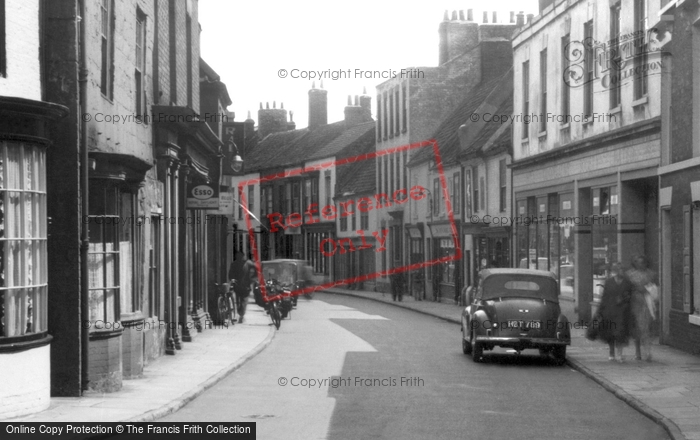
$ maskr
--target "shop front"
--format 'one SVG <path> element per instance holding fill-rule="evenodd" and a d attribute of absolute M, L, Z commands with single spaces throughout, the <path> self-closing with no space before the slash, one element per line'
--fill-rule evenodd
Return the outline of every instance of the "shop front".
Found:
<path fill-rule="evenodd" d="M 441 302 L 449 302 L 453 301 L 458 304 L 461 285 L 461 281 L 459 260 L 451 259 L 430 266 L 432 270 L 433 296 L 433 300 Z M 432 239 L 432 255 L 431 260 L 437 260 L 456 256 L 457 244 L 452 234 L 452 228 L 450 223 L 442 223 L 438 224 L 431 224 L 430 228 Z"/>

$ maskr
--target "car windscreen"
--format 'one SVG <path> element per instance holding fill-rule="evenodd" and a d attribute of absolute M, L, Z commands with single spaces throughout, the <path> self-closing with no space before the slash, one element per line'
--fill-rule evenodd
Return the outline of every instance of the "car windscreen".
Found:
<path fill-rule="evenodd" d="M 262 266 L 263 276 L 265 280 L 269 280 L 274 279 L 282 285 L 292 285 L 296 280 L 296 264 L 291 262 L 262 262 Z"/>
<path fill-rule="evenodd" d="M 529 298 L 544 299 L 548 301 L 558 302 L 558 291 L 556 281 L 553 279 L 541 276 L 513 275 L 493 275 L 486 278 L 483 282 L 481 299 L 486 300 L 500 298 Z"/>

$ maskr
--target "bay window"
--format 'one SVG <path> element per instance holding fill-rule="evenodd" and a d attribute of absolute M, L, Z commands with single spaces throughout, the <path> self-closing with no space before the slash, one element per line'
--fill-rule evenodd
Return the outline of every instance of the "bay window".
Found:
<path fill-rule="evenodd" d="M 3 339 L 41 333 L 47 331 L 47 242 L 45 152 L 43 148 L 9 141 L 0 141 L 0 344 Z"/>

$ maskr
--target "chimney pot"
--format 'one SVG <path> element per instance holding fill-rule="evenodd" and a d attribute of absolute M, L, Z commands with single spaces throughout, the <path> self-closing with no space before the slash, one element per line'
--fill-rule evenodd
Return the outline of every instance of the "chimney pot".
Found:
<path fill-rule="evenodd" d="M 284 109 L 284 105 L 281 101 L 281 107 L 279 108 Z"/>
<path fill-rule="evenodd" d="M 467 12 L 467 21 L 473 21 L 473 9 L 468 9 Z"/>
<path fill-rule="evenodd" d="M 352 105 L 351 99 L 351 95 L 348 95 L 347 104 L 348 106 Z"/>
<path fill-rule="evenodd" d="M 516 25 L 519 27 L 525 26 L 524 25 L 524 15 L 523 11 L 521 11 L 517 14 L 516 18 L 517 17 Z"/>
<path fill-rule="evenodd" d="M 276 101 L 273 101 L 273 109 L 277 108 L 276 107 Z"/>
<path fill-rule="evenodd" d="M 527 22 L 528 24 L 532 24 L 533 18 L 534 18 L 534 14 L 527 14 Z"/>
<path fill-rule="evenodd" d="M 454 10 L 452 12 L 452 21 L 456 21 L 457 19 L 457 12 L 458 11 Z"/>
<path fill-rule="evenodd" d="M 266 102 L 266 109 L 267 109 L 271 108 L 269 106 L 269 102 Z"/>
<path fill-rule="evenodd" d="M 247 113 L 247 119 L 252 119 L 251 117 L 251 113 L 249 110 Z"/>
<path fill-rule="evenodd" d="M 260 104 L 260 109 L 263 109 L 263 105 L 261 101 Z"/>
<path fill-rule="evenodd" d="M 493 14 L 492 23 L 498 23 L 497 16 L 497 11 L 493 11 Z"/>
<path fill-rule="evenodd" d="M 460 21 L 464 21 L 465 19 L 464 12 L 465 11 L 461 10 L 459 12 L 459 19 Z"/>
<path fill-rule="evenodd" d="M 443 21 L 449 21 L 449 15 L 448 10 L 445 10 L 444 12 Z"/>
<path fill-rule="evenodd" d="M 489 12 L 485 11 L 483 13 L 483 23 L 488 23 L 488 13 Z"/>
<path fill-rule="evenodd" d="M 515 11 L 510 11 L 510 23 L 515 23 Z"/>

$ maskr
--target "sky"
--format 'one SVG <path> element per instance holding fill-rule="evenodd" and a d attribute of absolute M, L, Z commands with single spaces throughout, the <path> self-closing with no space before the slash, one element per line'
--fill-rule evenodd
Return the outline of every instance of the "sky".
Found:
<path fill-rule="evenodd" d="M 474 9 L 474 21 L 481 22 L 484 10 L 497 11 L 499 22 L 507 22 L 511 11 L 537 14 L 537 0 L 491 0 L 487 9 L 478 1 L 431 0 L 413 3 L 375 0 L 357 0 L 350 2 L 337 2 L 310 0 L 286 1 L 199 0 L 199 19 L 201 27 L 201 56 L 221 77 L 233 102 L 227 110 L 235 112 L 235 121 L 245 120 L 249 111 L 256 122 L 260 104 L 281 107 L 293 112 L 297 129 L 308 126 L 308 91 L 312 86 L 311 72 L 323 72 L 330 77 L 334 72 L 343 71 L 344 77 L 323 80 L 323 88 L 328 91 L 328 123 L 343 120 L 348 95 L 361 95 L 364 88 L 371 97 L 373 118 L 375 110 L 375 87 L 387 79 L 358 77 L 355 71 L 399 71 L 403 68 L 436 66 L 438 62 L 438 27 L 446 11 Z M 321 86 L 316 79 L 315 87 Z"/>

